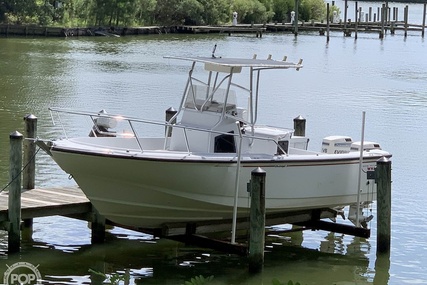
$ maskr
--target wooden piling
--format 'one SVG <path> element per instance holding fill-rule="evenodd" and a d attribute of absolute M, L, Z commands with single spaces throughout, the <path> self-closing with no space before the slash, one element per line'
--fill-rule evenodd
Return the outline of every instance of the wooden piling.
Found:
<path fill-rule="evenodd" d="M 329 3 L 327 3 L 327 42 L 329 42 L 330 38 L 330 10 Z"/>
<path fill-rule="evenodd" d="M 408 5 L 406 5 L 404 9 L 404 37 L 407 37 L 408 21 Z"/>
<path fill-rule="evenodd" d="M 254 273 L 262 271 L 264 260 L 265 232 L 265 188 L 266 172 L 259 167 L 251 172 L 251 196 L 250 219 L 250 228 L 249 251 L 249 272 Z"/>
<path fill-rule="evenodd" d="M 383 4 L 381 10 L 381 29 L 379 37 L 381 39 L 385 38 L 384 37 L 384 32 L 385 34 L 384 28 L 385 22 L 384 24 L 385 19 L 384 21 L 385 15 L 385 4 Z"/>
<path fill-rule="evenodd" d="M 384 157 L 377 161 L 376 173 L 377 193 L 377 253 L 387 253 L 390 251 L 391 229 L 391 161 Z"/>
<path fill-rule="evenodd" d="M 32 239 L 33 233 L 33 219 L 31 218 L 27 219 L 23 219 L 21 231 L 21 235 L 22 241 L 31 242 L 33 241 L 33 237 Z"/>
<path fill-rule="evenodd" d="M 343 31 L 344 29 L 344 35 L 347 36 L 348 36 L 347 28 L 346 24 L 347 26 L 347 18 L 348 4 L 348 0 L 345 0 L 344 3 L 345 3 L 344 6 L 344 20 L 343 25 L 344 23 Z"/>
<path fill-rule="evenodd" d="M 294 8 L 295 12 L 295 17 L 293 25 L 294 25 L 294 35 L 297 36 L 298 34 L 298 30 L 299 14 L 299 0 L 295 0 L 295 4 Z"/>
<path fill-rule="evenodd" d="M 422 23 L 421 36 L 424 37 L 425 31 L 426 15 L 426 11 L 427 3 L 424 3 L 423 8 L 423 18 Z"/>
<path fill-rule="evenodd" d="M 26 138 L 23 142 L 23 166 L 24 164 L 22 180 L 23 178 L 23 189 L 35 189 L 35 167 L 36 145 L 33 140 L 29 140 L 37 138 L 37 117 L 31 114 L 24 116 L 25 126 L 24 137 Z M 22 229 L 22 239 L 28 240 L 32 240 L 33 226 L 33 218 L 23 220 Z"/>
<path fill-rule="evenodd" d="M 36 138 L 37 132 L 37 117 L 31 114 L 24 117 L 25 124 L 25 128 L 24 137 L 28 139 L 23 141 L 23 151 L 24 149 L 23 158 L 23 164 L 25 165 L 25 169 L 23 171 L 23 189 L 35 189 L 35 162 L 36 146 L 33 140 L 27 140 Z"/>
<path fill-rule="evenodd" d="M 293 119 L 294 125 L 294 135 L 297 136 L 305 136 L 306 123 L 306 119 L 300 115 L 299 116 Z"/>
<path fill-rule="evenodd" d="M 100 214 L 99 213 L 93 206 L 92 208 L 92 212 L 91 233 L 91 243 L 94 244 L 99 243 L 103 243 L 105 240 L 106 220 L 105 217 Z"/>
<path fill-rule="evenodd" d="M 11 253 L 19 252 L 20 248 L 20 233 L 21 211 L 21 187 L 22 151 L 22 147 L 23 135 L 16 131 L 10 134 L 10 155 L 9 176 L 11 182 L 9 186 L 8 209 L 8 217 L 9 221 L 8 230 L 8 252 Z"/>
<path fill-rule="evenodd" d="M 356 0 L 355 5 L 355 40 L 357 40 L 358 34 L 358 24 L 359 20 L 358 13 L 358 3 Z"/>

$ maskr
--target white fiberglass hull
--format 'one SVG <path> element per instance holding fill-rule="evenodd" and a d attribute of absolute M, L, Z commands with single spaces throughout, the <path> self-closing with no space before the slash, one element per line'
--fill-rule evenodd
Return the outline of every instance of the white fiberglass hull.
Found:
<path fill-rule="evenodd" d="M 212 155 L 190 155 L 186 153 L 175 153 L 156 151 L 146 151 L 142 153 L 98 151 L 68 146 L 58 141 L 51 150 L 53 158 L 62 169 L 72 175 L 83 191 L 101 214 L 113 222 L 124 225 L 145 228 L 159 228 L 165 223 L 226 219 L 231 219 L 233 210 L 237 164 L 235 158 L 227 159 Z M 266 172 L 266 207 L 268 213 L 349 205 L 357 202 L 357 193 L 359 161 L 357 153 L 331 155 L 291 155 L 269 160 L 242 156 L 239 181 L 238 216 L 248 216 L 249 196 L 247 185 L 254 169 L 261 166 Z M 368 180 L 366 172 L 374 168 L 377 160 L 388 153 L 379 151 L 375 153 L 366 153 L 364 158 L 360 202 L 375 200 L 376 187 L 373 180 Z"/>

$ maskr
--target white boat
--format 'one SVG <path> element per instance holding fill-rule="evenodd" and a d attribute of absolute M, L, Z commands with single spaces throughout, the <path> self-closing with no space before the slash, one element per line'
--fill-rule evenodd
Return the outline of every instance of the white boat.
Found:
<path fill-rule="evenodd" d="M 299 70 L 302 66 L 301 60 L 297 63 L 267 59 L 249 59 L 212 57 L 171 57 L 167 60 L 181 60 L 190 62 L 190 70 L 179 107 L 175 115 L 166 121 L 160 122 L 98 112 L 83 112 L 50 107 L 51 112 L 61 117 L 67 115 L 87 116 L 90 122 L 90 135 L 54 140 L 49 143 L 49 152 L 58 165 L 74 179 L 99 212 L 108 219 L 118 224 L 142 228 L 161 228 L 165 223 L 219 220 L 248 216 L 249 198 L 247 186 L 253 170 L 260 167 L 266 172 L 266 196 L 265 203 L 267 213 L 285 212 L 311 209 L 353 207 L 352 216 L 357 209 L 368 206 L 377 196 L 372 174 L 378 159 L 392 156 L 376 143 L 371 143 L 360 152 L 363 141 L 355 143 L 351 152 L 352 138 L 340 136 L 331 136 L 324 139 L 318 151 L 307 150 L 309 139 L 303 135 L 296 135 L 293 129 L 260 125 L 257 124 L 260 74 L 267 70 L 279 72 L 289 69 Z M 138 133 L 156 126 L 162 128 L 157 137 L 142 137 Z M 194 75 L 196 67 L 201 65 L 206 75 L 203 79 Z M 234 82 L 240 76 L 244 76 L 243 84 Z M 122 131 L 118 124 L 127 124 L 127 131 Z M 361 214 L 360 220 L 367 219 Z"/>

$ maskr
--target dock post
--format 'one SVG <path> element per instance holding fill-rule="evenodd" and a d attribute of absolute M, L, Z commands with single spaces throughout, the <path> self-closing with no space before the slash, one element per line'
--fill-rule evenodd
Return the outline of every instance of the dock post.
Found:
<path fill-rule="evenodd" d="M 295 9 L 294 7 L 295 13 L 295 19 L 293 25 L 294 23 L 294 35 L 296 36 L 298 35 L 298 31 L 299 15 L 299 0 L 295 0 Z"/>
<path fill-rule="evenodd" d="M 426 15 L 426 11 L 427 3 L 424 3 L 423 8 L 423 14 L 422 27 L 421 36 L 424 37 L 425 31 Z"/>
<path fill-rule="evenodd" d="M 306 123 L 306 119 L 300 115 L 299 116 L 293 119 L 294 125 L 294 135 L 297 136 L 305 136 Z"/>
<path fill-rule="evenodd" d="M 404 35 L 405 39 L 407 37 L 408 23 L 408 11 L 409 9 L 407 4 L 404 8 Z"/>
<path fill-rule="evenodd" d="M 165 120 L 167 123 L 174 124 L 176 123 L 176 117 L 173 121 L 169 121 L 176 115 L 177 112 L 172 106 L 165 111 Z M 171 137 L 172 133 L 172 128 L 168 126 L 165 126 L 165 131 L 166 137 Z"/>
<path fill-rule="evenodd" d="M 329 42 L 330 38 L 330 7 L 328 2 L 327 5 L 327 30 L 326 28 L 327 32 L 327 43 Z"/>
<path fill-rule="evenodd" d="M 99 213 L 93 206 L 92 208 L 92 213 L 91 234 L 91 242 L 92 244 L 103 243 L 105 240 L 106 221 L 105 217 L 100 214 Z"/>
<path fill-rule="evenodd" d="M 23 158 L 23 163 L 26 167 L 23 171 L 23 189 L 35 189 L 35 162 L 36 146 L 33 140 L 23 140 L 23 151 L 24 149 Z M 25 128 L 24 137 L 32 139 L 36 138 L 37 132 L 37 117 L 31 114 L 24 116 Z"/>
<path fill-rule="evenodd" d="M 249 252 L 249 272 L 254 273 L 262 271 L 264 260 L 265 234 L 265 187 L 266 173 L 263 169 L 259 167 L 251 172 L 251 195 L 250 218 L 250 229 Z"/>
<path fill-rule="evenodd" d="M 382 39 L 384 38 L 385 32 L 385 4 L 382 4 L 381 12 L 380 13 L 382 14 L 378 14 L 382 16 L 379 16 L 381 21 L 381 29 L 379 34 L 379 38 Z"/>
<path fill-rule="evenodd" d="M 391 228 L 391 161 L 384 157 L 377 161 L 376 173 L 377 193 L 377 253 L 388 253 L 390 250 Z"/>
<path fill-rule="evenodd" d="M 344 20 L 343 24 L 344 24 L 343 28 L 344 32 L 344 35 L 347 36 L 347 18 L 348 4 L 348 0 L 345 0 L 344 3 L 345 3 L 344 6 Z"/>
<path fill-rule="evenodd" d="M 23 164 L 25 165 L 24 169 L 22 173 L 22 188 L 29 190 L 35 188 L 36 174 L 36 144 L 31 140 L 24 140 L 23 144 L 24 152 L 24 160 Z M 31 139 L 35 139 L 37 136 L 37 117 L 31 114 L 29 114 L 24 116 L 25 126 L 24 138 Z M 26 219 L 23 221 L 22 234 L 22 239 L 28 240 L 32 240 L 33 228 L 33 219 Z"/>
<path fill-rule="evenodd" d="M 29 190 L 35 188 L 35 167 L 36 145 L 33 140 L 28 140 L 29 138 L 34 140 L 37 136 L 37 117 L 31 114 L 24 116 L 25 126 L 24 138 L 27 138 L 27 140 L 23 141 L 23 165 L 25 165 L 22 178 L 23 180 L 23 189 L 27 189 Z M 23 220 L 22 239 L 28 240 L 32 240 L 33 226 L 33 218 Z"/>
<path fill-rule="evenodd" d="M 21 211 L 21 184 L 22 154 L 22 147 L 23 135 L 16 131 L 10 134 L 10 159 L 9 174 L 11 183 L 9 187 L 8 208 L 8 217 L 9 221 L 8 234 L 8 253 L 14 253 L 19 252 L 20 248 L 20 233 Z"/>
<path fill-rule="evenodd" d="M 358 1 L 355 1 L 355 36 L 355 40 L 357 40 L 358 34 L 358 28 L 359 20 L 358 11 L 359 13 L 358 5 Z"/>

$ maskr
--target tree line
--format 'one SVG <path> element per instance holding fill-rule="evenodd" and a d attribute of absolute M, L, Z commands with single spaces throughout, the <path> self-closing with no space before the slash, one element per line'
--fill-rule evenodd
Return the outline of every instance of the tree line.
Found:
<path fill-rule="evenodd" d="M 290 13 L 295 10 L 295 0 L 0 0 L 0 23 L 19 24 L 55 25 L 70 27 L 85 26 L 137 26 L 160 25 L 214 25 L 232 23 L 232 12 L 238 12 L 238 23 L 258 23 L 290 21 Z M 304 21 L 315 20 L 324 20 L 326 16 L 326 5 L 324 0 L 298 0 L 299 19 Z"/>

